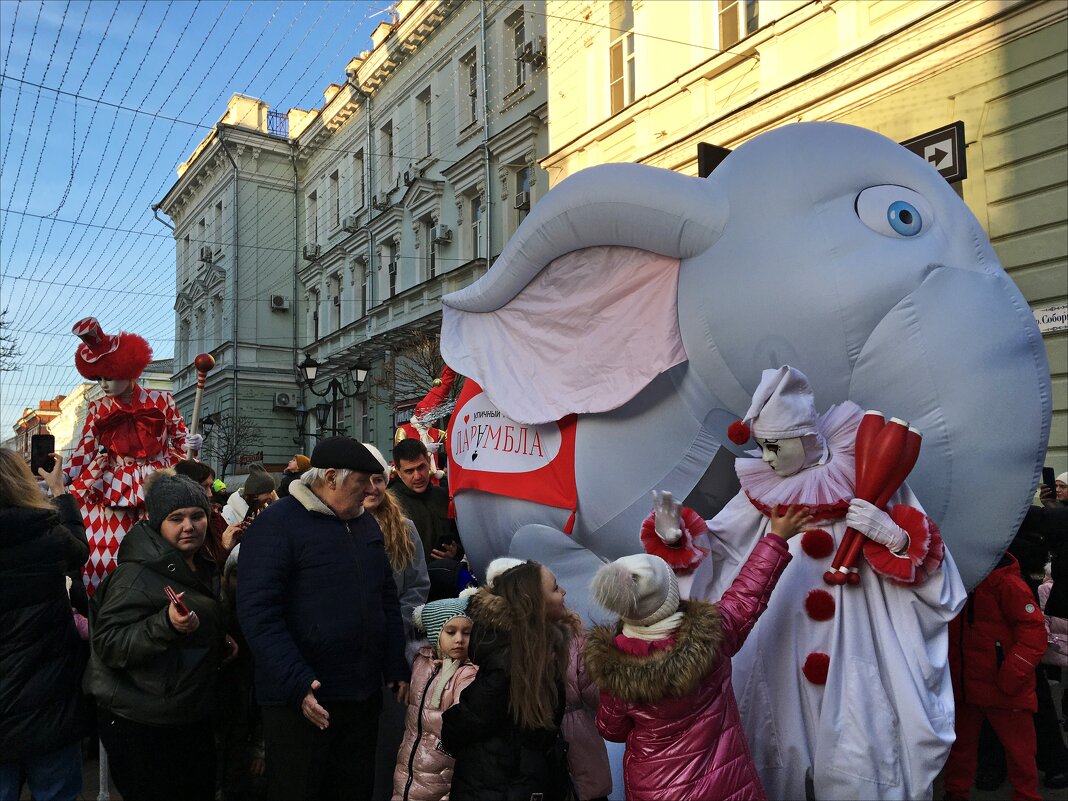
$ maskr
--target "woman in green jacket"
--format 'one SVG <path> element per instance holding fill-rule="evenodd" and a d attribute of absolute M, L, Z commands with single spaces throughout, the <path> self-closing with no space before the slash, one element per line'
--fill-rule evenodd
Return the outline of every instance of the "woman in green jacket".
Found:
<path fill-rule="evenodd" d="M 146 498 L 147 519 L 136 524 L 123 539 L 118 551 L 118 568 L 97 588 L 91 612 L 91 655 L 84 689 L 95 697 L 100 708 L 99 727 L 115 785 L 127 801 L 150 799 L 212 800 L 214 796 L 215 758 L 212 718 L 217 671 L 227 653 L 234 655 L 218 600 L 218 572 L 204 549 L 210 509 L 205 491 L 185 476 L 157 474 L 148 487 Z M 165 588 L 173 588 L 182 606 L 169 602 Z"/>

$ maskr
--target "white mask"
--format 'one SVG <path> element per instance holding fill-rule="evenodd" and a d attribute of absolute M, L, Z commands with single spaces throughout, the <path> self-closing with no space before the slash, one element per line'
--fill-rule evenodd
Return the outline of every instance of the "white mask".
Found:
<path fill-rule="evenodd" d="M 123 395 L 129 391 L 133 382 L 127 379 L 119 379 L 99 378 L 98 383 L 103 390 L 106 396 L 113 397 L 118 397 Z"/>
<path fill-rule="evenodd" d="M 805 451 L 802 438 L 798 437 L 778 439 L 764 439 L 757 436 L 756 441 L 760 445 L 762 453 L 762 460 L 768 464 L 777 474 L 784 477 L 793 475 L 799 472 L 805 466 Z"/>

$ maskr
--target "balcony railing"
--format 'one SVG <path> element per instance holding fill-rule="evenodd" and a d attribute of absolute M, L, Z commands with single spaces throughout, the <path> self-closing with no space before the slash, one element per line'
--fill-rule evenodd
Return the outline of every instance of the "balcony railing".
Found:
<path fill-rule="evenodd" d="M 284 138 L 288 138 L 288 115 L 287 113 L 268 110 L 267 115 L 267 127 L 269 135 Z"/>

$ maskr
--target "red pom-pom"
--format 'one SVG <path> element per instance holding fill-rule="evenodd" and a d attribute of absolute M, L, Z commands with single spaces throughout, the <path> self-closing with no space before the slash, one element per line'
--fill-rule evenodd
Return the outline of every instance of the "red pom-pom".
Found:
<path fill-rule="evenodd" d="M 810 618 L 817 621 L 823 621 L 830 620 L 834 615 L 836 606 L 836 602 L 831 594 L 823 590 L 816 589 L 809 592 L 804 602 L 805 609 Z"/>
<path fill-rule="evenodd" d="M 743 445 L 748 442 L 751 436 L 751 431 L 749 426 L 741 420 L 737 420 L 728 427 L 728 438 L 737 445 Z"/>
<path fill-rule="evenodd" d="M 812 683 L 818 685 L 822 685 L 826 684 L 829 668 L 829 655 L 818 652 L 813 652 L 807 657 L 803 666 L 803 672 L 806 678 Z"/>
<path fill-rule="evenodd" d="M 804 553 L 814 559 L 822 559 L 830 556 L 834 548 L 834 544 L 832 536 L 825 530 L 821 529 L 811 529 L 803 533 L 801 540 L 801 547 Z"/>

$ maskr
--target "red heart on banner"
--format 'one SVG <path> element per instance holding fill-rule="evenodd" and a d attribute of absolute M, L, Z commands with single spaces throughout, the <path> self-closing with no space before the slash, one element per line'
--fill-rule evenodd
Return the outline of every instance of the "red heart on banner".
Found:
<path fill-rule="evenodd" d="M 469 423 L 470 417 L 470 415 L 466 415 L 465 414 L 464 419 L 465 424 Z"/>

